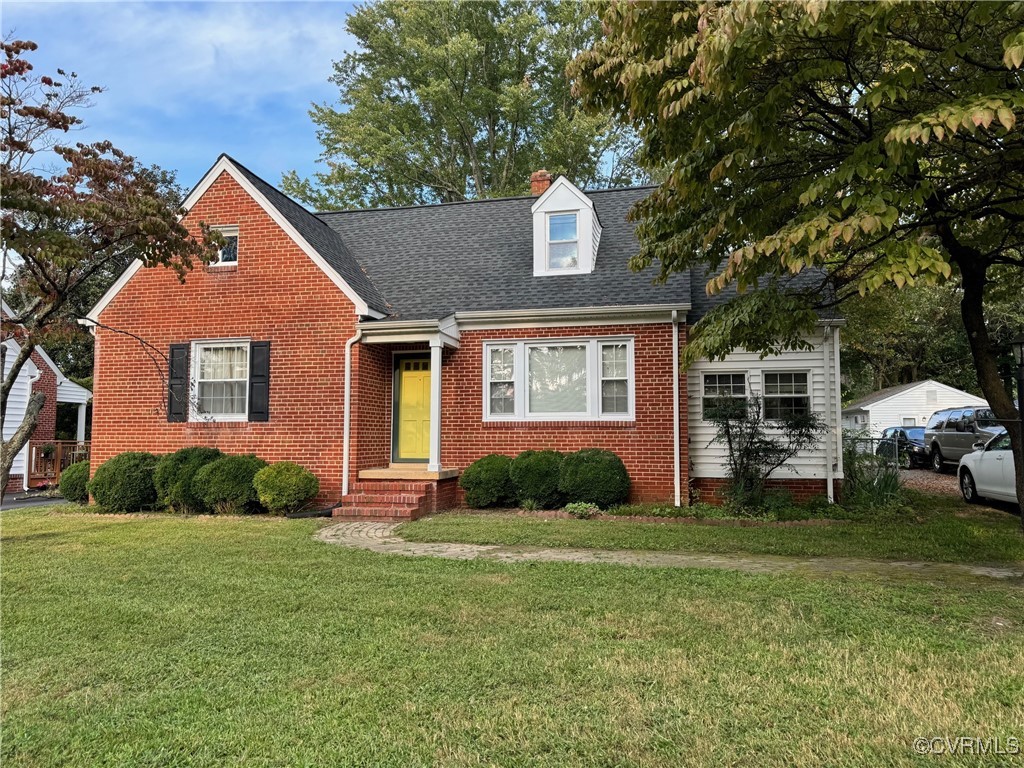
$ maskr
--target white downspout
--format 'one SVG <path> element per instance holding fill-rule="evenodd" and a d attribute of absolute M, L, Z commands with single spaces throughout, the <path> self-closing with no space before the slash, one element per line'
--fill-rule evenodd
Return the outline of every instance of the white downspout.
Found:
<path fill-rule="evenodd" d="M 672 314 L 673 342 L 672 346 L 673 364 L 673 403 L 674 487 L 674 506 L 681 507 L 681 467 L 680 456 L 681 438 L 680 431 L 679 382 L 680 371 L 679 364 L 679 336 L 678 311 L 673 309 Z"/>
<path fill-rule="evenodd" d="M 342 497 L 348 495 L 349 487 L 350 439 L 351 404 L 351 376 L 352 348 L 362 337 L 362 329 L 357 327 L 355 335 L 346 341 L 345 350 L 344 393 L 343 416 L 343 464 Z"/>
<path fill-rule="evenodd" d="M 835 432 L 833 408 L 833 380 L 829 346 L 823 340 L 823 350 L 826 397 L 826 410 L 829 433 L 826 445 L 826 488 L 828 504 L 835 503 L 834 492 L 833 459 L 834 454 Z M 828 326 L 826 338 L 834 348 L 835 345 L 835 335 L 833 326 Z"/>

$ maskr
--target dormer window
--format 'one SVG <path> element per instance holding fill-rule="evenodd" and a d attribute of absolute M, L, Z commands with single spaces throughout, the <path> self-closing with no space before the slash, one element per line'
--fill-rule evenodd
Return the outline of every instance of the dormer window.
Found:
<path fill-rule="evenodd" d="M 588 274 L 594 272 L 601 231 L 593 201 L 564 177 L 560 177 L 540 195 L 532 207 L 534 276 Z"/>
<path fill-rule="evenodd" d="M 226 241 L 218 253 L 218 257 L 210 263 L 210 266 L 237 266 L 238 260 L 238 239 L 239 231 L 237 226 L 224 226 L 222 227 L 213 227 L 222 237 Z"/>
<path fill-rule="evenodd" d="M 547 268 L 553 271 L 579 268 L 578 216 L 577 212 L 548 214 Z"/>

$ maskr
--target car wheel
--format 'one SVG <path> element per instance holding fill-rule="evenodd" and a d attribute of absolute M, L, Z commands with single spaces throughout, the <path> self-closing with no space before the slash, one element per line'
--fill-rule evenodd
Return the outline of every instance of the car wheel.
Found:
<path fill-rule="evenodd" d="M 912 462 L 910 454 L 906 452 L 900 454 L 898 463 L 900 468 L 908 470 L 912 467 Z"/>
<path fill-rule="evenodd" d="M 960 479 L 960 490 L 965 501 L 970 504 L 978 503 L 979 499 L 974 479 L 970 471 L 965 469 L 961 472 Z"/>
<path fill-rule="evenodd" d="M 931 457 L 931 465 L 934 472 L 941 474 L 944 472 L 944 463 L 941 451 L 938 447 L 933 449 Z"/>

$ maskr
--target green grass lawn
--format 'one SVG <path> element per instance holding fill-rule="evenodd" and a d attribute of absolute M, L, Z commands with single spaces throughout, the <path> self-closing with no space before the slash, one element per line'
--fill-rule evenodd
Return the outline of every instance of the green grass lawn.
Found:
<path fill-rule="evenodd" d="M 1024 588 L 1000 582 L 879 582 L 847 575 L 828 578 L 570 564 L 472 562 L 384 556 L 322 544 L 311 537 L 319 521 L 249 518 L 122 517 L 27 510 L 2 514 L 2 763 L 10 766 L 477 766 L 934 765 L 935 758 L 914 756 L 915 736 L 1014 737 L 1024 721 Z M 992 755 L 941 760 L 948 765 L 1000 765 Z"/>
<path fill-rule="evenodd" d="M 736 527 L 666 523 L 634 523 L 611 520 L 548 519 L 507 514 L 450 513 L 402 525 L 399 534 L 410 541 L 676 551 L 811 556 L 841 556 L 888 560 L 912 560 L 998 564 L 1024 562 L 1024 542 L 1018 518 L 1004 511 L 978 507 L 967 507 L 959 498 L 912 495 L 912 512 L 871 522 L 848 522 L 826 526 L 790 527 Z"/>

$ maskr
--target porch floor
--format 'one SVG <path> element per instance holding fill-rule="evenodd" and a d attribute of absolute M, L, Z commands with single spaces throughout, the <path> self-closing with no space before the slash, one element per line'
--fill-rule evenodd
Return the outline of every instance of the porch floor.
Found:
<path fill-rule="evenodd" d="M 442 480 L 459 476 L 461 470 L 455 469 L 443 469 L 439 471 L 429 471 L 426 464 L 393 464 L 387 467 L 373 468 L 359 471 L 358 480 Z"/>

